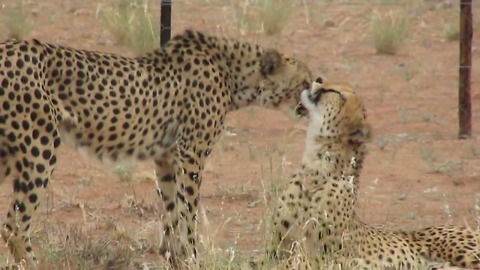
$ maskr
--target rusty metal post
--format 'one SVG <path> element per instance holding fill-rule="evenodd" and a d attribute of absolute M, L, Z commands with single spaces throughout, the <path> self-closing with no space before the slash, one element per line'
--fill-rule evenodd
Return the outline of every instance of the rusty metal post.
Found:
<path fill-rule="evenodd" d="M 171 35 L 171 12 L 172 0 L 161 0 L 160 13 L 160 45 L 162 46 L 166 44 L 170 39 Z"/>
<path fill-rule="evenodd" d="M 471 137 L 472 127 L 471 93 L 471 67 L 472 63 L 471 56 L 473 31 L 472 22 L 472 0 L 461 0 L 460 3 L 460 48 L 459 54 L 460 59 L 459 64 L 459 136 L 458 134 L 459 139 L 465 139 Z"/>

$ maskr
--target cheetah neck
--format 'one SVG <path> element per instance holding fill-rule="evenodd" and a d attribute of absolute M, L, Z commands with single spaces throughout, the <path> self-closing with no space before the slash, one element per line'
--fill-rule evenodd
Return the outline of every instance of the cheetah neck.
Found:
<path fill-rule="evenodd" d="M 228 74 L 226 82 L 230 91 L 230 105 L 228 110 L 232 111 L 252 105 L 257 104 L 259 105 L 258 98 L 261 94 L 263 86 L 262 85 L 263 78 L 259 71 L 260 69 L 258 65 L 258 56 L 262 54 L 262 48 L 246 43 L 230 42 L 229 46 L 225 46 L 222 53 L 225 57 L 225 61 L 223 61 L 224 67 Z M 238 47 L 246 49 L 249 53 L 242 56 L 234 50 Z"/>
<path fill-rule="evenodd" d="M 338 137 L 323 137 L 317 136 L 310 138 L 313 140 L 307 142 L 306 152 L 304 154 L 302 164 L 302 169 L 299 175 L 307 197 L 313 202 L 316 213 L 323 213 L 321 216 L 314 216 L 323 223 L 330 224 L 335 224 L 324 236 L 328 238 L 334 235 L 339 238 L 343 233 L 352 224 L 351 220 L 355 220 L 355 206 L 358 190 L 358 178 L 363 161 L 365 150 L 363 144 L 351 144 L 338 139 Z"/>
<path fill-rule="evenodd" d="M 260 62 L 260 57 L 264 54 L 264 49 L 256 44 L 225 38 L 214 36 L 208 36 L 198 32 L 187 31 L 184 35 L 174 37 L 169 42 L 166 47 L 149 54 L 145 57 L 137 58 L 144 62 L 164 65 L 169 62 L 164 59 L 175 58 L 178 56 L 192 57 L 200 65 L 214 65 L 216 70 L 220 73 L 219 77 L 213 79 L 221 85 L 227 85 L 218 88 L 223 89 L 230 89 L 221 95 L 230 97 L 227 106 L 227 111 L 233 111 L 251 105 L 265 105 L 266 102 L 272 102 L 271 100 L 259 98 L 262 94 L 270 96 L 273 95 L 263 89 L 272 89 L 272 82 L 267 82 L 261 73 Z M 209 49 L 201 49 L 205 47 Z"/>
<path fill-rule="evenodd" d="M 341 140 L 337 137 L 332 137 L 312 136 L 307 140 L 305 150 L 302 161 L 302 166 L 304 172 L 314 177 L 307 177 L 309 184 L 315 186 L 321 185 L 325 182 L 339 180 L 352 181 L 356 188 L 360 171 L 361 170 L 365 154 L 365 146 L 362 144 L 356 144 Z"/>
<path fill-rule="evenodd" d="M 209 40 L 211 47 L 216 49 L 208 53 L 212 56 L 219 68 L 224 74 L 224 79 L 228 89 L 230 89 L 230 103 L 227 110 L 232 111 L 237 110 L 252 105 L 263 105 L 264 100 L 258 100 L 262 93 L 262 89 L 269 87 L 268 83 L 264 80 L 264 76 L 260 72 L 260 66 L 259 57 L 264 53 L 264 49 L 258 45 L 231 39 L 215 37 L 210 37 Z"/>

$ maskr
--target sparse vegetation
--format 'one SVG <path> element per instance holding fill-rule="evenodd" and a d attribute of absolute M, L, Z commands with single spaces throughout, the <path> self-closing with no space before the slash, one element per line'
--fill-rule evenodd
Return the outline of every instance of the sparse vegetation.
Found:
<path fill-rule="evenodd" d="M 409 82 L 415 78 L 418 74 L 418 70 L 414 68 L 410 67 L 402 67 L 401 70 L 402 70 L 405 81 Z"/>
<path fill-rule="evenodd" d="M 12 7 L 5 7 L 7 15 L 6 25 L 8 32 L 8 38 L 17 39 L 22 39 L 26 37 L 30 33 L 33 28 L 34 24 L 32 18 L 31 18 L 27 7 L 29 3 L 25 0 L 21 0 L 14 3 Z"/>
<path fill-rule="evenodd" d="M 217 192 L 211 196 L 214 197 L 219 197 L 233 199 L 237 199 L 244 198 L 250 201 L 255 200 L 258 198 L 259 192 L 258 190 L 250 186 L 240 185 L 232 187 L 217 186 Z"/>
<path fill-rule="evenodd" d="M 414 212 L 407 212 L 405 215 L 405 217 L 406 219 L 413 220 L 417 218 L 417 214 Z"/>
<path fill-rule="evenodd" d="M 288 23 L 293 4 L 289 1 L 277 0 L 261 0 L 257 1 L 231 1 L 231 5 L 233 10 L 236 24 L 240 31 L 244 33 L 247 31 L 262 31 L 267 35 L 276 35 L 280 33 Z"/>
<path fill-rule="evenodd" d="M 388 137 L 383 137 L 377 140 L 376 139 L 377 146 L 380 148 L 378 149 L 384 150 L 386 146 L 388 146 L 391 141 L 392 140 Z"/>
<path fill-rule="evenodd" d="M 477 146 L 473 143 L 471 143 L 471 144 L 467 146 L 470 152 L 473 157 L 479 157 L 480 155 L 480 151 Z"/>
<path fill-rule="evenodd" d="M 460 26 L 458 22 L 453 22 L 455 23 L 446 23 L 443 28 L 443 36 L 446 41 L 456 41 L 460 39 Z"/>
<path fill-rule="evenodd" d="M 58 227 L 54 237 L 41 239 L 44 255 L 40 264 L 40 269 L 57 269 L 67 267 L 77 269 L 99 269 L 100 266 L 103 269 L 127 269 L 133 267 L 135 263 L 133 259 L 135 252 L 134 246 L 127 244 L 129 242 L 132 244 L 134 239 L 115 239 L 119 234 L 93 238 L 91 234 L 94 228 L 86 228 L 84 225 L 76 224 L 70 226 L 65 230 Z M 120 242 L 128 242 L 124 244 L 117 244 Z"/>
<path fill-rule="evenodd" d="M 247 31 L 255 30 L 256 24 L 258 23 L 258 19 L 256 16 L 254 9 L 252 9 L 252 4 L 248 1 L 240 1 L 230 0 L 230 7 L 232 8 L 234 15 L 234 20 L 235 26 L 239 29 L 241 33 L 245 33 Z"/>
<path fill-rule="evenodd" d="M 420 119 L 425 122 L 434 122 L 434 116 L 425 113 L 420 115 Z"/>
<path fill-rule="evenodd" d="M 433 149 L 431 148 L 423 148 L 425 149 L 421 149 L 419 152 L 420 157 L 425 161 L 430 163 L 435 161 L 437 158 Z"/>
<path fill-rule="evenodd" d="M 461 201 L 459 189 L 478 179 L 477 166 L 480 155 L 480 146 L 478 136 L 459 144 L 452 144 L 451 103 L 444 103 L 448 95 L 443 86 L 451 87 L 454 83 L 449 73 L 455 66 L 448 62 L 434 61 L 422 51 L 417 59 L 415 45 L 407 57 L 371 57 L 365 44 L 355 41 L 364 38 L 351 29 L 365 30 L 358 22 L 369 23 L 373 41 L 378 54 L 395 54 L 402 51 L 408 39 L 410 26 L 415 27 L 415 36 L 429 31 L 436 38 L 432 41 L 427 34 L 421 40 L 411 39 L 419 47 L 435 42 L 434 51 L 452 48 L 437 40 L 456 41 L 459 37 L 458 23 L 454 19 L 447 23 L 432 23 L 432 18 L 445 10 L 432 9 L 424 21 L 409 22 L 416 13 L 389 13 L 384 10 L 401 10 L 406 3 L 420 0 L 321 0 L 315 1 L 257 0 L 230 1 L 211 0 L 200 2 L 204 6 L 215 3 L 228 15 L 224 23 L 230 26 L 212 25 L 207 13 L 202 20 L 192 19 L 190 25 L 185 25 L 191 13 L 180 13 L 176 6 L 173 12 L 178 19 L 173 31 L 180 31 L 187 26 L 215 33 L 221 27 L 220 34 L 235 36 L 236 29 L 269 35 L 278 35 L 290 22 L 301 30 L 291 35 L 296 45 L 281 44 L 308 61 L 314 72 L 352 82 L 369 101 L 369 118 L 375 126 L 375 138 L 371 146 L 372 155 L 362 179 L 361 199 L 374 200 L 379 197 L 392 206 L 387 210 L 379 209 L 378 213 L 388 215 L 384 219 L 390 226 L 393 218 L 396 227 L 411 225 L 418 226 L 424 222 L 434 223 L 439 209 L 448 215 L 448 222 L 459 224 L 472 217 L 464 214 L 472 209 L 457 209 L 454 201 Z M 86 177 L 71 180 L 79 175 L 65 173 L 65 168 L 59 166 L 49 190 L 55 189 L 54 205 L 49 207 L 48 221 L 34 221 L 33 243 L 41 260 L 41 269 L 169 269 L 159 251 L 159 244 L 162 237 L 158 201 L 145 199 L 144 193 L 150 192 L 155 199 L 154 183 L 149 191 L 137 175 L 133 179 L 133 169 L 120 165 L 113 169 L 119 180 L 112 180 L 123 194 L 118 197 L 104 192 L 107 205 L 96 206 L 89 202 L 91 184 L 99 180 Z M 268 215 L 273 207 L 272 203 L 294 169 L 285 167 L 289 160 L 296 164 L 295 155 L 300 149 L 272 149 L 265 146 L 268 137 L 278 131 L 273 127 L 260 135 L 253 133 L 244 135 L 241 124 L 239 129 L 231 129 L 230 134 L 222 137 L 214 153 L 235 160 L 227 163 L 228 169 L 215 164 L 207 171 L 202 188 L 209 185 L 212 176 L 223 181 L 201 197 L 216 205 L 235 201 L 222 211 L 202 213 L 212 219 L 212 227 L 204 222 L 200 225 L 208 227 L 200 234 L 206 250 L 190 269 L 251 269 L 248 257 L 252 254 L 263 254 L 265 245 L 252 245 L 244 234 L 245 228 L 235 224 L 235 219 L 250 219 L 249 230 L 253 227 L 258 231 L 254 237 L 268 231 Z M 113 6 L 99 5 L 98 18 L 118 43 L 130 48 L 137 55 L 159 46 L 157 13 L 151 13 L 154 0 L 115 0 Z M 27 37 L 34 26 L 30 0 L 7 0 L 0 21 L 5 30 L 1 36 L 20 39 Z M 221 230 L 236 230 L 226 246 L 208 244 L 203 238 L 211 237 Z M 249 163 L 244 169 L 253 172 L 245 178 L 226 173 L 241 162 Z M 461 172 L 458 186 L 448 191 L 438 184 Z M 259 259 L 255 269 L 281 268 L 275 262 Z M 428 205 L 414 212 L 407 210 L 416 199 L 429 201 Z M 249 119 L 263 118 L 254 106 L 244 110 Z M 11 263 L 13 258 L 2 249 L 0 253 L 0 266 Z M 229 211 L 236 211 L 237 207 L 246 208 L 253 216 L 233 216 Z M 393 181 L 401 182 L 393 195 L 384 196 Z M 302 15 L 308 8 L 312 21 L 305 26 Z M 370 19 L 371 10 L 378 7 L 385 13 Z M 480 221 L 480 194 L 473 209 Z M 381 180 L 374 193 L 368 183 L 377 178 Z M 200 1 L 176 1 L 177 5 L 193 6 Z M 333 61 L 332 52 L 342 48 L 339 61 Z M 335 12 L 318 11 L 313 4 L 330 8 Z M 67 43 L 82 49 L 82 44 L 72 38 Z M 257 35 L 245 35 L 247 39 L 266 42 Z M 274 138 L 282 148 L 291 141 Z M 439 186 L 431 192 L 424 192 L 426 182 L 433 187 Z M 334 23 L 335 27 L 325 27 L 325 18 Z M 441 1 L 431 0 L 427 4 L 437 7 Z M 42 39 L 48 32 L 41 29 L 37 38 Z M 304 46 L 307 42 L 324 44 L 320 46 Z M 58 187 L 68 180 L 73 187 Z M 433 78 L 441 78 L 438 84 L 428 83 Z M 58 36 L 68 36 L 58 26 Z M 446 113 L 439 113 L 435 106 L 441 107 Z M 66 220 L 79 222 L 65 225 Z M 378 65 L 373 73 L 370 65 Z M 292 5 L 297 5 L 297 11 L 292 11 Z M 360 15 L 350 11 L 357 8 Z M 8 183 L 3 183 L 3 188 L 8 189 Z M 363 10 L 362 4 L 371 6 Z M 78 30 L 78 36 L 86 34 Z M 250 221 L 262 215 L 258 221 Z M 231 183 L 240 179 L 245 182 Z M 470 191 L 465 197 L 471 199 Z M 370 209 L 368 204 L 360 206 Z M 52 31 L 51 39 L 56 40 Z M 280 128 L 290 129 L 288 125 Z"/>
<path fill-rule="evenodd" d="M 452 161 L 448 160 L 434 167 L 433 170 L 434 173 L 441 173 L 439 174 L 446 173 L 452 173 L 453 171 L 457 171 L 462 169 L 463 165 L 463 162 L 461 161 Z"/>
<path fill-rule="evenodd" d="M 120 181 L 129 183 L 132 181 L 133 177 L 134 170 L 133 168 L 129 166 L 118 165 L 113 168 L 113 172 L 117 175 Z"/>
<path fill-rule="evenodd" d="M 261 0 L 261 7 L 259 16 L 261 17 L 264 33 L 267 35 L 275 35 L 280 33 L 288 22 L 291 10 L 292 10 L 292 4 L 290 1 L 278 0 Z"/>
<path fill-rule="evenodd" d="M 151 14 L 150 0 L 120 0 L 110 9 L 100 5 L 98 13 L 104 22 L 107 29 L 116 39 L 118 43 L 128 47 L 137 55 L 141 55 L 146 52 L 159 47 L 159 27 L 158 16 Z"/>
<path fill-rule="evenodd" d="M 378 55 L 379 54 L 394 55 L 402 48 L 408 36 L 408 32 L 410 27 L 409 18 L 407 14 L 403 12 L 390 12 L 386 14 L 378 14 L 374 16 L 371 22 L 371 28 L 374 46 Z"/>
<path fill-rule="evenodd" d="M 400 111 L 399 112 L 402 123 L 408 123 L 410 121 L 411 117 L 408 111 L 404 109 L 400 109 Z"/>
<path fill-rule="evenodd" d="M 38 254 L 40 255 L 39 270 L 58 269 L 157 269 L 167 270 L 174 269 L 160 256 L 159 245 L 162 237 L 157 227 L 161 225 L 155 222 L 141 221 L 135 224 L 133 228 L 120 225 L 118 221 L 108 219 L 100 220 L 88 224 L 80 223 L 75 223 L 68 225 L 46 222 L 46 226 L 37 233 L 39 237 L 34 238 L 34 245 L 39 247 Z M 250 269 L 249 262 L 238 257 L 233 249 L 221 250 L 205 242 L 204 249 L 201 255 L 202 259 L 194 262 L 187 268 L 192 270 L 209 269 Z M 14 262 L 8 253 L 0 253 L 0 261 L 3 266 Z"/>
<path fill-rule="evenodd" d="M 438 161 L 438 157 L 433 148 L 424 148 L 419 151 L 420 157 L 426 162 L 428 167 L 428 171 L 431 173 L 446 174 L 450 175 L 454 172 L 462 169 L 463 165 L 463 161 L 455 161 L 447 160 L 440 163 Z"/>
<path fill-rule="evenodd" d="M 381 0 L 380 2 L 383 4 L 398 4 L 405 3 L 405 0 Z"/>

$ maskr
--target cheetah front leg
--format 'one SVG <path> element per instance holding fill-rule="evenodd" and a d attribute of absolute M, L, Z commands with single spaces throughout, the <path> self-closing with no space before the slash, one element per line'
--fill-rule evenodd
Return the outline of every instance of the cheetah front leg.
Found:
<path fill-rule="evenodd" d="M 302 238 L 302 228 L 304 225 L 305 208 L 308 200 L 306 197 L 304 189 L 305 189 L 298 176 L 294 176 L 294 178 L 288 185 L 276 203 L 273 218 L 272 227 L 272 232 L 269 247 L 270 247 L 269 256 L 279 259 L 287 259 L 294 251 L 295 247 L 299 245 Z"/>
<path fill-rule="evenodd" d="M 165 211 L 163 230 L 164 230 L 164 236 L 161 251 L 170 262 L 176 265 L 183 263 L 185 259 L 195 258 L 197 253 L 196 245 L 197 241 L 197 225 L 196 221 L 198 200 L 198 191 L 201 181 L 201 171 L 203 167 L 199 157 L 192 152 L 180 149 L 177 149 L 176 155 L 165 155 L 155 161 L 157 168 L 157 177 L 158 193 L 162 200 L 162 207 Z"/>

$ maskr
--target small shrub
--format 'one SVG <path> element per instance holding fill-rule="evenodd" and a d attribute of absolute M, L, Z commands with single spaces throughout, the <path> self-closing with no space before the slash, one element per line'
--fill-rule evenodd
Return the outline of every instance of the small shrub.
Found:
<path fill-rule="evenodd" d="M 120 44 L 127 44 L 129 41 L 130 37 L 129 37 L 131 30 L 130 30 L 133 19 L 133 15 L 130 0 L 119 0 L 117 4 L 113 8 L 111 12 L 101 12 L 105 25 L 107 29 L 116 39 Z"/>
<path fill-rule="evenodd" d="M 30 33 L 33 28 L 33 20 L 29 17 L 28 12 L 26 7 L 28 3 L 24 0 L 16 2 L 16 5 L 11 8 L 6 10 L 7 15 L 6 26 L 8 30 L 8 38 L 15 39 L 22 39 Z"/>
<path fill-rule="evenodd" d="M 143 0 L 145 3 L 142 9 L 137 8 L 134 18 L 134 24 L 131 31 L 132 31 L 130 45 L 134 51 L 138 54 L 142 54 L 146 52 L 151 51 L 159 47 L 160 42 L 159 33 L 160 31 L 159 26 L 159 22 L 155 18 L 159 17 L 152 15 L 149 11 L 148 5 L 148 0 Z"/>
<path fill-rule="evenodd" d="M 386 54 L 393 55 L 397 53 L 401 48 L 403 46 L 408 35 L 409 27 L 409 18 L 406 14 L 400 13 L 396 14 L 390 13 L 386 15 L 378 15 L 374 17 L 371 23 L 373 40 L 376 51 L 379 54 Z"/>
<path fill-rule="evenodd" d="M 275 35 L 280 33 L 284 28 L 288 22 L 293 5 L 291 1 L 279 0 L 269 0 L 247 1 L 237 1 L 231 0 L 231 6 L 234 13 L 235 23 L 241 32 L 262 30 L 267 35 Z"/>
<path fill-rule="evenodd" d="M 124 182 L 128 182 L 128 183 L 132 182 L 133 176 L 134 168 L 127 166 L 118 165 L 113 168 L 113 173 L 115 173 L 118 177 L 120 181 Z"/>
<path fill-rule="evenodd" d="M 450 41 L 456 41 L 460 39 L 460 26 L 458 22 L 456 23 L 448 23 L 444 25 L 443 34 L 445 40 Z"/>
<path fill-rule="evenodd" d="M 66 269 L 132 269 L 135 252 L 130 242 L 133 241 L 119 241 L 110 235 L 101 236 L 103 237 L 92 236 L 93 230 L 85 228 L 83 225 L 74 224 L 62 229 L 57 228 L 56 234 L 49 237 L 40 239 L 42 257 L 41 257 L 39 269 L 64 269 L 67 264 Z"/>
<path fill-rule="evenodd" d="M 232 7 L 234 14 L 234 22 L 236 27 L 242 32 L 254 30 L 254 28 L 258 26 L 258 23 L 256 14 L 256 10 L 252 3 L 245 1 L 246 2 L 240 1 L 230 0 L 230 6 Z"/>
<path fill-rule="evenodd" d="M 381 0 L 380 2 L 383 4 L 400 4 L 405 2 L 405 0 Z"/>
<path fill-rule="evenodd" d="M 113 6 L 112 10 L 106 12 L 104 11 L 100 13 L 105 23 L 105 26 L 110 33 L 116 38 L 117 42 L 131 48 L 136 55 L 140 55 L 159 47 L 159 22 L 155 19 L 159 16 L 155 16 L 150 12 L 149 0 L 119 0 L 117 4 Z"/>
<path fill-rule="evenodd" d="M 292 9 L 292 4 L 290 1 L 278 0 L 262 0 L 261 3 L 262 7 L 259 15 L 262 22 L 264 31 L 266 35 L 274 35 L 278 34 L 283 30 L 287 23 Z"/>

